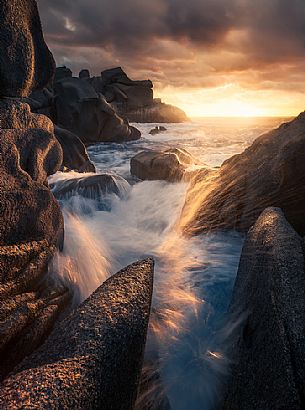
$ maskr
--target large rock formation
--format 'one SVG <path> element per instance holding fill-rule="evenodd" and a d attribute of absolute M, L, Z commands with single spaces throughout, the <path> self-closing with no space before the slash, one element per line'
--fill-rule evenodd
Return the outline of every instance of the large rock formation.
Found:
<path fill-rule="evenodd" d="M 232 372 L 227 388 L 224 409 L 245 409 L 249 410 L 282 409 L 304 409 L 305 401 L 305 283 L 304 258 L 304 241 L 287 222 L 281 210 L 269 207 L 263 213 L 248 234 L 243 250 L 230 309 L 233 321 L 239 321 L 243 317 L 242 324 L 235 329 L 233 348 L 231 352 Z"/>
<path fill-rule="evenodd" d="M 216 174 L 210 180 L 205 177 L 195 183 L 189 192 L 183 216 L 187 231 L 195 234 L 212 229 L 235 229 L 241 231 L 247 231 L 266 207 L 271 206 L 280 207 L 284 212 L 288 220 L 299 233 L 305 234 L 305 113 L 301 113 L 294 121 L 282 125 L 278 128 L 260 137 L 247 149 L 242 154 L 234 156 L 225 162 Z"/>
<path fill-rule="evenodd" d="M 22 102 L 22 97 L 26 97 L 33 89 L 45 87 L 52 78 L 54 66 L 53 59 L 43 40 L 36 3 L 32 0 L 0 0 L 0 43 L 1 47 L 0 68 L 0 261 L 0 380 L 24 357 L 31 353 L 48 335 L 57 317 L 70 300 L 70 293 L 60 282 L 56 283 L 48 277 L 48 262 L 58 247 L 63 245 L 63 218 L 58 204 L 48 187 L 47 178 L 62 166 L 62 150 L 53 132 L 53 124 L 48 118 L 38 114 L 32 114 L 28 105 Z"/>
<path fill-rule="evenodd" d="M 131 158 L 131 174 L 136 177 L 142 180 L 163 180 L 171 182 L 177 182 L 183 180 L 188 180 L 203 167 L 204 164 L 197 160 L 184 149 L 173 148 L 163 151 L 143 151 Z M 203 171 L 208 173 L 208 169 L 206 166 Z"/>
<path fill-rule="evenodd" d="M 61 127 L 66 129 L 75 134 L 86 144 L 90 144 L 98 142 L 121 142 L 139 139 L 141 134 L 138 130 L 130 125 L 116 114 L 112 107 L 107 103 L 102 95 L 96 92 L 89 82 L 75 77 L 65 78 L 55 82 L 54 89 L 56 96 L 55 100 L 56 116 L 56 123 Z"/>
<path fill-rule="evenodd" d="M 32 0 L 0 0 L 0 7 L 1 34 L 0 39 L 0 97 L 17 97 L 28 96 L 33 89 L 41 89 L 49 83 L 52 79 L 55 64 L 52 56 L 44 41 L 36 2 Z"/>
<path fill-rule="evenodd" d="M 149 259 L 129 266 L 110 278 L 88 299 L 77 309 L 61 322 L 57 326 L 45 344 L 31 356 L 24 360 L 3 383 L 0 389 L 0 408 L 7 409 L 36 408 L 45 409 L 49 408 L 82 409 L 132 409 L 135 403 L 143 359 L 153 286 L 153 261 Z"/>
<path fill-rule="evenodd" d="M 160 99 L 153 99 L 153 83 L 149 80 L 135 81 L 130 79 L 120 66 L 102 72 L 100 77 L 94 77 L 89 80 L 92 85 L 98 93 L 102 93 L 108 102 L 113 106 L 120 116 L 132 122 L 141 122 L 145 123 L 154 122 L 164 123 L 177 122 L 182 122 L 187 120 L 186 114 L 179 108 L 166 104 L 162 103 Z"/>

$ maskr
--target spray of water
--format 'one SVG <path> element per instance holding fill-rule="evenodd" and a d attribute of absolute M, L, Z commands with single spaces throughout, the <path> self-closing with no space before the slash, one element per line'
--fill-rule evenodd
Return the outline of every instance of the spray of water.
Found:
<path fill-rule="evenodd" d="M 182 234 L 183 222 L 180 218 L 189 184 L 185 183 L 170 184 L 158 181 L 136 183 L 125 197 L 109 195 L 107 200 L 111 205 L 111 211 L 102 211 L 98 202 L 104 199 L 86 199 L 78 195 L 62 202 L 65 219 L 65 243 L 64 252 L 57 257 L 55 267 L 59 274 L 71 283 L 76 291 L 76 300 L 82 300 L 90 294 L 108 277 L 123 267 L 143 257 L 154 256 L 156 263 L 153 305 L 147 344 L 145 365 L 143 371 L 142 386 L 137 405 L 138 409 L 148 408 L 153 409 L 169 403 L 176 410 L 188 408 L 212 408 L 217 401 L 218 389 L 226 373 L 227 363 L 223 349 L 223 342 L 229 333 L 223 321 L 236 270 L 241 241 L 239 237 L 226 238 L 220 237 L 187 237 Z M 69 174 L 56 175 L 53 183 L 66 177 L 71 178 Z"/>
<path fill-rule="evenodd" d="M 94 239 L 86 225 L 86 220 L 68 212 L 65 212 L 65 244 L 63 252 L 57 254 L 53 262 L 53 269 L 65 282 L 70 284 L 74 291 L 74 295 L 75 303 L 83 301 L 95 291 L 111 274 L 111 265 L 110 261 L 111 257 L 108 248 L 103 241 Z"/>

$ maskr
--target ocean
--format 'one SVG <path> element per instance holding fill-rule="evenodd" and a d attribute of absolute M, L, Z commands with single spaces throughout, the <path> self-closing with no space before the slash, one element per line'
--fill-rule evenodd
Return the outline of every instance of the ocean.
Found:
<path fill-rule="evenodd" d="M 171 147 L 183 148 L 208 165 L 218 167 L 228 158 L 243 151 L 260 135 L 288 120 L 284 118 L 199 118 L 183 124 L 162 124 L 168 130 L 152 137 L 148 132 L 158 124 L 133 124 L 142 131 L 142 138 L 138 141 L 122 144 L 97 144 L 88 148 L 89 156 L 96 166 L 98 173 L 108 172 L 122 176 L 131 184 L 122 184 L 120 196 L 110 195 L 102 200 L 108 205 L 102 208 L 99 200 L 90 200 L 77 196 L 61 202 L 65 220 L 65 241 L 64 252 L 57 257 L 56 269 L 61 276 L 69 279 L 75 288 L 78 302 L 84 299 L 111 275 L 132 262 L 150 256 L 154 257 L 156 264 L 153 303 L 145 356 L 144 374 L 153 381 L 140 395 L 137 406 L 139 410 L 147 406 L 152 409 L 165 402 L 174 410 L 216 409 L 229 370 L 230 358 L 226 354 L 229 337 L 234 325 L 227 320 L 226 313 L 231 296 L 244 238 L 240 233 L 231 231 L 189 238 L 182 235 L 179 229 L 179 220 L 188 187 L 186 183 L 169 183 L 162 181 L 151 181 L 137 182 L 130 176 L 130 158 L 145 149 L 165 149 Z M 54 183 L 60 180 L 87 176 L 74 173 L 58 173 L 50 179 Z"/>

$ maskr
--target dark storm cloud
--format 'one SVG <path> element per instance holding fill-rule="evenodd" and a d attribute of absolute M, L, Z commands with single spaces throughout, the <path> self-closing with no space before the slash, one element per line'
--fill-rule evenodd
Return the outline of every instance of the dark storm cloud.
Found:
<path fill-rule="evenodd" d="M 80 45 L 106 45 L 110 43 L 116 46 L 141 43 L 152 38 L 158 38 L 187 39 L 201 43 L 213 44 L 217 42 L 228 30 L 232 26 L 235 14 L 232 10 L 233 5 L 224 0 L 132 0 L 40 0 L 39 3 L 42 16 L 47 33 L 56 37 L 61 36 L 63 41 Z M 71 28 L 67 27 L 67 19 L 71 22 Z M 71 29 L 75 25 L 74 33 Z"/>
<path fill-rule="evenodd" d="M 159 81 L 170 82 L 174 85 L 210 85 L 210 73 L 220 73 L 239 71 L 243 73 L 251 69 L 261 70 L 266 73 L 274 71 L 273 66 L 284 62 L 294 64 L 303 59 L 305 54 L 305 0 L 38 0 L 39 7 L 47 40 L 59 63 L 67 62 L 75 69 L 81 68 L 85 63 L 96 72 L 103 68 L 120 64 L 128 69 L 150 74 Z M 214 53 L 209 66 L 196 62 L 196 54 Z M 224 57 L 217 59 L 215 53 L 222 53 Z"/>

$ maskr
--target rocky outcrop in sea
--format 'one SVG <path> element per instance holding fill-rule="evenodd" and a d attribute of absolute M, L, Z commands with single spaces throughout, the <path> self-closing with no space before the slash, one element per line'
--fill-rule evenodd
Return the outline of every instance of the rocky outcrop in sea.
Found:
<path fill-rule="evenodd" d="M 159 99 L 153 97 L 153 83 L 149 80 L 134 81 L 130 79 L 120 66 L 100 72 L 102 76 L 90 78 L 88 69 L 86 80 L 90 82 L 97 92 L 102 93 L 105 97 L 106 101 L 111 104 L 120 116 L 131 122 L 146 123 L 177 123 L 186 121 L 188 116 L 179 108 L 164 103 Z M 79 76 L 82 77 L 82 71 Z"/>
<path fill-rule="evenodd" d="M 187 120 L 185 113 L 176 107 L 165 104 L 159 100 L 153 98 L 153 84 L 150 80 L 138 81 L 132 81 L 120 67 L 103 71 L 100 77 L 90 77 L 89 70 L 83 70 L 79 73 L 79 77 L 73 77 L 72 71 L 66 67 L 58 67 L 56 73 L 53 84 L 42 90 L 34 90 L 27 100 L 33 111 L 47 115 L 58 126 L 74 134 L 86 145 L 101 142 L 123 142 L 140 139 L 141 132 L 129 124 L 129 122 L 182 122 Z M 71 137 L 65 136 L 70 141 Z"/>

